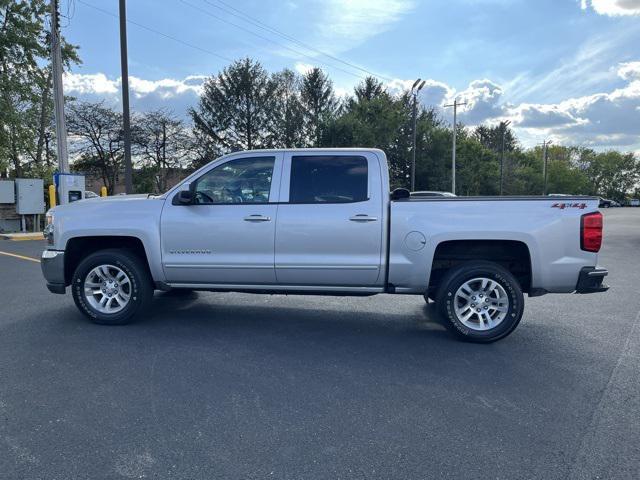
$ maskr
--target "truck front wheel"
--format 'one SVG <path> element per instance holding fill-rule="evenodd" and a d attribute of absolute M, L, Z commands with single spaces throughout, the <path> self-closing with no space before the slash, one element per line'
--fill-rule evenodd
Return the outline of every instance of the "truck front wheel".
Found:
<path fill-rule="evenodd" d="M 75 270 L 72 281 L 72 295 L 77 306 L 89 319 L 98 324 L 119 325 L 129 323 L 133 316 L 147 308 L 153 296 L 153 289 L 151 280 L 145 266 L 137 256 L 125 249 L 106 249 L 91 254 L 81 261 Z"/>
<path fill-rule="evenodd" d="M 436 296 L 437 306 L 454 328 L 455 332 L 465 340 L 480 343 L 489 343 L 505 337 L 515 329 L 522 318 L 524 307 L 524 298 L 520 285 L 510 272 L 496 263 L 485 261 L 475 261 L 463 264 L 453 269 L 445 275 Z"/>

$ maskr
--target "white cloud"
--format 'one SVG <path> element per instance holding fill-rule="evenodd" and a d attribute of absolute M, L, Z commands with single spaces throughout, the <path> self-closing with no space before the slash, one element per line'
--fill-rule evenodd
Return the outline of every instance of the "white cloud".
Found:
<path fill-rule="evenodd" d="M 318 16 L 317 32 L 323 45 L 334 52 L 344 51 L 361 44 L 366 40 L 388 30 L 399 20 L 416 6 L 414 0 L 330 0 L 323 3 L 324 7 L 322 14 Z"/>
<path fill-rule="evenodd" d="M 508 119 L 512 121 L 518 135 L 526 146 L 534 145 L 542 138 L 550 138 L 564 144 L 579 144 L 601 148 L 612 147 L 636 149 L 640 148 L 640 60 L 621 64 L 611 73 L 626 82 L 622 87 L 598 93 L 572 97 L 558 102 L 538 103 L 513 103 L 506 100 L 513 97 L 511 90 L 512 82 L 501 85 L 489 79 L 480 79 L 470 82 L 466 88 L 457 90 L 448 84 L 428 78 L 418 98 L 423 105 L 441 107 L 455 99 L 468 103 L 458 109 L 459 121 L 470 127 L 483 123 L 493 124 Z M 206 76 L 194 75 L 181 79 L 148 80 L 135 77 L 130 78 L 132 109 L 139 111 L 164 108 L 172 109 L 179 115 L 186 116 L 187 109 L 196 105 Z M 120 104 L 120 79 L 109 78 L 102 73 L 90 74 L 71 74 L 64 76 L 65 93 L 86 100 L 105 100 L 117 109 Z M 395 79 L 385 85 L 390 93 L 398 94 L 411 88 L 414 80 Z M 350 85 L 340 85 L 335 87 L 338 95 L 353 94 Z M 301 73 L 307 72 L 312 65 L 298 62 L 294 68 Z M 452 108 L 442 110 L 445 119 L 451 122 Z"/>
<path fill-rule="evenodd" d="M 536 132 L 554 135 L 560 142 L 582 144 L 592 146 L 623 146 L 638 145 L 640 141 L 640 88 L 639 61 L 619 65 L 618 73 L 621 77 L 629 81 L 627 85 L 609 92 L 571 98 L 555 104 L 523 104 L 516 106 L 506 106 L 505 115 L 513 120 L 515 126 L 525 129 L 531 134 Z"/>
<path fill-rule="evenodd" d="M 618 75 L 623 79 L 627 80 L 636 79 L 640 79 L 640 61 L 633 62 L 629 62 L 621 64 L 618 70 Z"/>
<path fill-rule="evenodd" d="M 611 16 L 636 15 L 640 15 L 640 0 L 581 0 L 581 8 L 587 10 L 589 7 L 599 14 Z"/>
<path fill-rule="evenodd" d="M 454 91 L 450 86 L 442 82 L 430 79 L 426 79 L 423 87 L 418 96 L 420 101 L 423 105 L 440 106 L 444 104 L 448 98 L 450 98 Z M 410 90 L 415 80 L 395 79 L 385 84 L 385 85 L 390 94 L 399 94 L 406 90 Z"/>
<path fill-rule="evenodd" d="M 516 131 L 525 146 L 532 146 L 544 138 L 551 138 L 560 143 L 585 145 L 600 148 L 612 147 L 625 148 L 638 148 L 640 144 L 640 62 L 627 62 L 619 65 L 615 73 L 627 82 L 626 86 L 606 92 L 574 97 L 553 103 L 510 103 L 504 99 L 511 93 L 507 88 L 488 79 L 474 80 L 465 89 L 458 91 L 440 82 L 429 80 L 426 85 L 440 85 L 443 92 L 432 101 L 422 101 L 427 106 L 442 106 L 446 103 L 452 103 L 454 98 L 467 103 L 458 110 L 458 119 L 466 125 L 472 127 L 482 123 L 495 124 L 503 120 L 511 120 Z M 387 85 L 389 90 L 394 93 L 411 88 L 413 80 L 395 80 Z M 448 121 L 452 120 L 451 108 L 443 110 L 443 114 Z"/>
<path fill-rule="evenodd" d="M 456 96 L 460 102 L 467 102 L 461 113 L 461 120 L 471 124 L 477 124 L 487 120 L 501 116 L 503 113 L 503 108 L 501 104 L 501 100 L 503 93 L 502 87 L 488 79 L 483 79 L 474 81 L 469 84 L 468 88 L 456 94 Z"/>
<path fill-rule="evenodd" d="M 63 86 L 65 93 L 76 94 L 117 94 L 119 90 L 119 81 L 109 80 L 106 75 L 102 73 L 92 74 L 81 74 L 65 73 L 63 77 Z"/>
<path fill-rule="evenodd" d="M 180 80 L 174 79 L 147 80 L 132 76 L 128 78 L 133 109 L 148 110 L 159 108 L 166 108 L 174 111 L 180 115 L 186 114 L 187 108 L 196 104 L 198 97 L 202 90 L 203 84 L 207 77 L 200 75 L 192 75 Z M 103 100 L 115 107 L 120 101 L 121 78 L 108 78 L 104 73 L 89 74 L 65 73 L 63 80 L 65 94 L 84 100 L 94 101 Z"/>
<path fill-rule="evenodd" d="M 294 66 L 294 68 L 299 74 L 304 75 L 306 74 L 316 66 L 309 64 L 301 62 L 296 62 Z"/>

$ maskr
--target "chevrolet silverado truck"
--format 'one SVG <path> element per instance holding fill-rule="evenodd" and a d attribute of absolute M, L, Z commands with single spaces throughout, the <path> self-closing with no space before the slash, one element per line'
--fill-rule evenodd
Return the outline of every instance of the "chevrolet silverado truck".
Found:
<path fill-rule="evenodd" d="M 470 341 L 489 342 L 505 337 L 515 329 L 523 315 L 524 294 L 603 292 L 606 270 L 598 266 L 603 224 L 596 197 L 411 197 L 407 190 L 390 191 L 386 154 L 376 149 L 249 150 L 226 155 L 204 166 L 163 195 L 121 196 L 85 200 L 51 209 L 47 216 L 47 248 L 42 254 L 42 269 L 49 291 L 63 295 L 69 286 L 77 308 L 97 324 L 123 324 L 147 310 L 155 290 L 177 289 L 266 293 L 348 295 L 401 294 L 422 296 L 433 303 L 460 336 Z"/>

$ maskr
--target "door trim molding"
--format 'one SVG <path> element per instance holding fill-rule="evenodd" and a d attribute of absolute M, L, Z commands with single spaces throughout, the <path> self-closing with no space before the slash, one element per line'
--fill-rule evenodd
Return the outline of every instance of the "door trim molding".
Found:
<path fill-rule="evenodd" d="M 164 267 L 167 268 L 199 269 L 274 269 L 273 265 L 261 265 L 239 264 L 165 264 Z"/>
<path fill-rule="evenodd" d="M 308 285 L 290 285 L 268 284 L 226 284 L 204 283 L 169 283 L 167 285 L 172 288 L 186 288 L 191 289 L 241 291 L 253 290 L 258 291 L 289 291 L 312 292 L 334 292 L 357 293 L 384 293 L 384 287 L 368 287 L 346 286 Z"/>

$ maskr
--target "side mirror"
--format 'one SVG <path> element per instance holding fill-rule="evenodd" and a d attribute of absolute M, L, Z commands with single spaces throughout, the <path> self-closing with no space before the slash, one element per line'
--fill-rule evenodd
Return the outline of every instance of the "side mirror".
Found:
<path fill-rule="evenodd" d="M 192 190 L 181 190 L 173 197 L 172 204 L 175 205 L 190 205 L 193 203 L 194 197 Z"/>
<path fill-rule="evenodd" d="M 392 191 L 390 196 L 391 200 L 399 200 L 406 199 L 410 198 L 410 194 L 409 190 L 402 188 L 398 188 Z"/>

